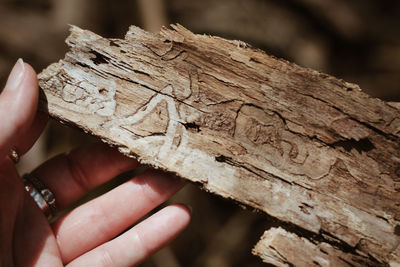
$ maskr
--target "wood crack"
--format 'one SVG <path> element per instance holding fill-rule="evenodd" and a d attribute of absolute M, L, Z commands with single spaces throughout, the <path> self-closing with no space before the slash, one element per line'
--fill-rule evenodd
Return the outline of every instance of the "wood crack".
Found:
<path fill-rule="evenodd" d="M 304 93 L 297 91 L 298 94 L 308 97 L 321 102 L 327 105 L 343 114 L 347 116 L 352 120 L 380 135 L 391 141 L 397 141 L 398 137 L 392 134 L 390 134 L 386 133 L 379 129 L 367 123 L 368 122 L 361 121 L 356 118 L 352 115 L 345 112 L 341 109 L 338 107 L 324 100 L 314 96 L 314 95 Z"/>

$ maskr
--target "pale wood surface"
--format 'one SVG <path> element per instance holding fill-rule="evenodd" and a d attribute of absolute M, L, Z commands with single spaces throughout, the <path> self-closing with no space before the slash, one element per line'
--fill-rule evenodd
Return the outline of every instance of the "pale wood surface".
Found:
<path fill-rule="evenodd" d="M 361 262 L 372 265 L 400 263 L 400 164 L 400 108 L 398 104 L 387 103 L 364 94 L 357 86 L 267 55 L 239 41 L 230 41 L 215 37 L 194 34 L 177 24 L 156 34 L 150 34 L 132 25 L 124 40 L 103 38 L 93 33 L 73 27 L 67 42 L 71 49 L 63 60 L 50 66 L 39 75 L 41 87 L 44 91 L 41 104 L 56 119 L 76 126 L 119 148 L 121 152 L 136 157 L 142 162 L 174 173 L 200 185 L 206 190 L 262 211 L 281 221 L 293 242 L 290 251 L 309 249 L 312 254 L 312 246 L 325 244 L 336 251 L 327 256 L 328 261 L 357 265 Z M 253 252 L 261 256 L 266 255 L 260 242 Z M 289 263 L 301 266 L 300 256 L 295 256 Z M 281 254 L 287 255 L 286 246 L 276 246 Z M 265 235 L 262 241 L 273 240 L 273 235 Z M 267 262 L 272 262 L 270 257 L 261 257 Z"/>

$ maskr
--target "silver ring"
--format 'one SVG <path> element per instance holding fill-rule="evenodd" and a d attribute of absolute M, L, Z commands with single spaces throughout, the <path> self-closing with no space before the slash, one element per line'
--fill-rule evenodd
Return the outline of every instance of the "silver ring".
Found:
<path fill-rule="evenodd" d="M 54 194 L 47 188 L 44 185 L 40 180 L 33 176 L 29 174 L 25 174 L 22 178 L 24 185 L 25 189 L 30 195 L 45 215 L 50 221 L 57 212 L 56 202 Z"/>
<path fill-rule="evenodd" d="M 14 163 L 15 164 L 17 164 L 19 162 L 20 158 L 20 156 L 17 149 L 14 147 L 13 146 L 10 150 L 10 152 L 9 156 Z"/>

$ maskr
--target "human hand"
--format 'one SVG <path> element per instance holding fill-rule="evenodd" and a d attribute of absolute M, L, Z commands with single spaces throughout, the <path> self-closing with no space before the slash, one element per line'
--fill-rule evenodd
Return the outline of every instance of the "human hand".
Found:
<path fill-rule="evenodd" d="M 5 88 L 0 96 L 0 266 L 135 266 L 170 241 L 188 225 L 190 218 L 189 210 L 184 205 L 174 205 L 168 206 L 122 234 L 131 225 L 174 194 L 183 186 L 183 182 L 160 172 L 150 170 L 145 172 L 105 194 L 71 211 L 56 221 L 50 224 L 31 196 L 26 192 L 9 153 L 13 146 L 23 155 L 34 143 L 42 131 L 47 121 L 47 116 L 37 111 L 38 93 L 38 86 L 36 74 L 30 66 L 19 60 L 14 67 Z M 138 167 L 139 163 L 135 160 L 126 158 L 116 151 L 102 144 L 95 144 L 88 147 L 77 149 L 68 154 L 61 155 L 47 161 L 33 172 L 32 176 L 40 180 L 54 194 L 59 211 L 66 208 L 90 190 L 123 172 Z"/>

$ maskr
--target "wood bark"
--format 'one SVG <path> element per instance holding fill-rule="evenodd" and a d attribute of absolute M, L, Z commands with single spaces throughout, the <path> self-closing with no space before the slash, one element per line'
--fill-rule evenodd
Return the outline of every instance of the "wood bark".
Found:
<path fill-rule="evenodd" d="M 264 212 L 281 222 L 281 228 L 268 230 L 253 251 L 266 262 L 283 266 L 400 265 L 400 105 L 395 103 L 387 103 L 364 94 L 358 86 L 315 71 L 270 56 L 241 42 L 203 35 L 196 35 L 179 25 L 172 25 L 171 29 L 163 28 L 159 34 L 150 34 L 133 25 L 124 39 L 108 39 L 73 26 L 66 43 L 71 47 L 64 59 L 51 65 L 39 75 L 40 86 L 43 90 L 41 104 L 55 119 L 74 125 L 116 147 L 124 154 L 138 158 L 142 163 L 166 170 L 198 184 L 206 190 Z"/>

